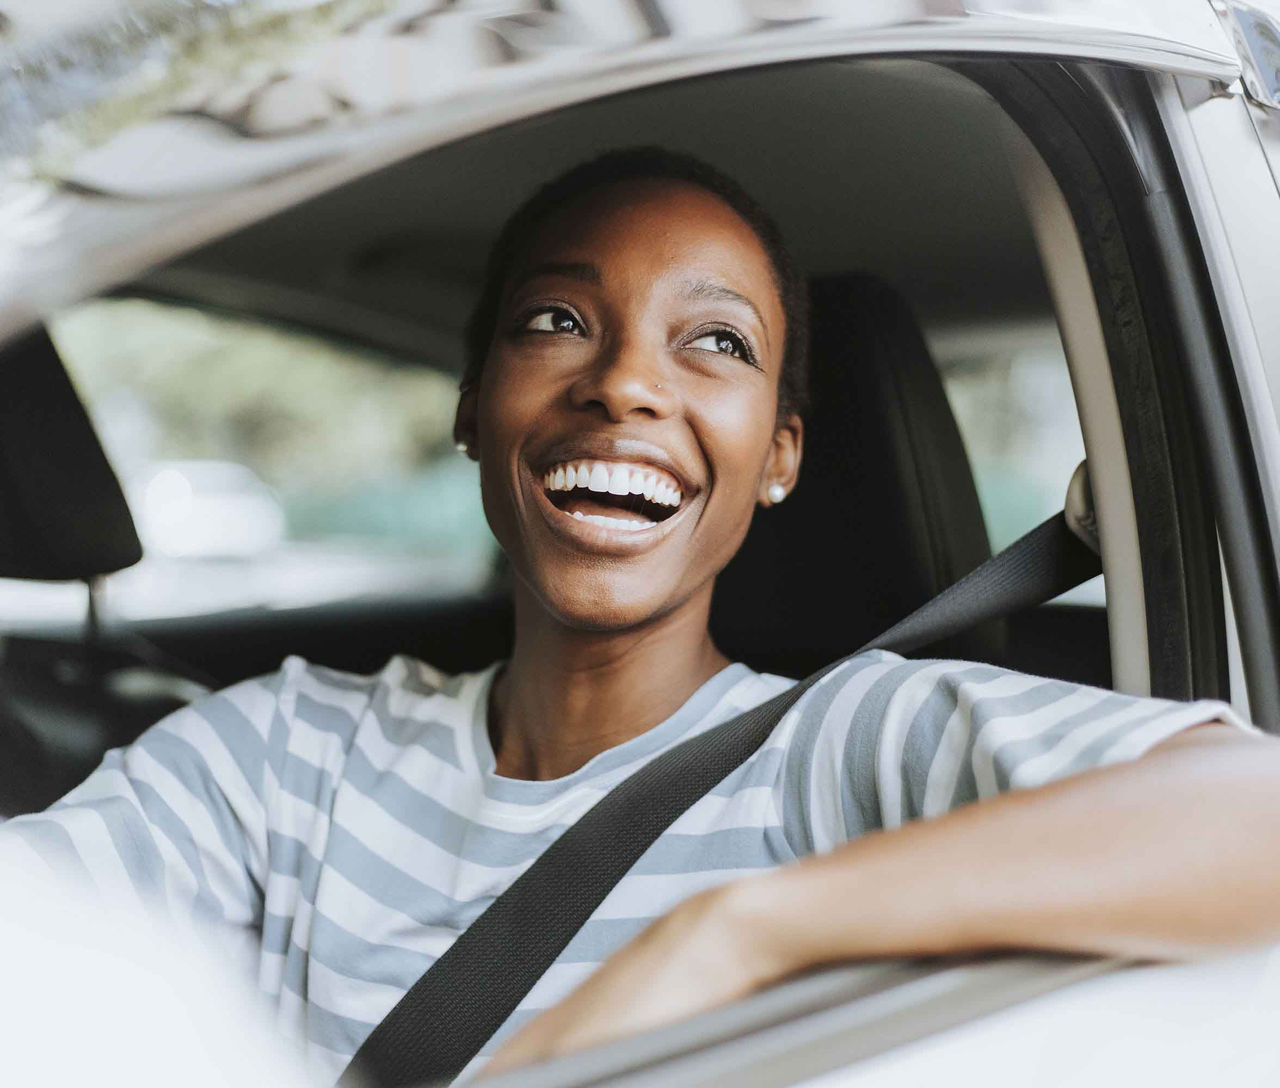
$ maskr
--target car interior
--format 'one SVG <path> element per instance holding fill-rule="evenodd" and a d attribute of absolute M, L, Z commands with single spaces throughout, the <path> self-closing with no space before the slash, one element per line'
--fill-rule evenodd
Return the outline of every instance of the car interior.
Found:
<path fill-rule="evenodd" d="M 991 510 L 971 452 L 980 435 L 958 423 L 956 390 L 943 379 L 984 358 L 1014 359 L 1020 343 L 1046 344 L 1065 376 L 1062 292 L 1054 289 L 1013 145 L 1023 138 L 993 85 L 952 65 L 922 60 L 818 61 L 715 75 L 604 98 L 510 124 L 414 155 L 177 258 L 113 292 L 257 320 L 377 349 L 409 368 L 425 363 L 455 376 L 462 371 L 462 332 L 489 242 L 509 212 L 538 184 L 576 162 L 618 145 L 660 144 L 700 155 L 733 175 L 776 216 L 812 283 L 812 401 L 802 479 L 788 503 L 757 518 L 744 547 L 717 584 L 712 630 L 726 654 L 768 671 L 799 677 L 854 650 L 992 555 Z M 269 671 L 288 653 L 358 672 L 377 668 L 393 653 L 410 653 L 449 671 L 481 667 L 507 651 L 511 618 L 506 573 L 498 562 L 486 587 L 456 593 L 356 595 L 296 608 L 246 608 L 124 621 L 103 610 L 101 586 L 142 555 L 129 506 L 66 370 L 54 324 L 4 348 L 0 379 L 0 579 L 86 583 L 84 620 L 16 623 L 0 614 L 0 816 L 48 805 L 96 764 L 102 753 L 201 691 Z M 1102 686 L 1112 685 L 1115 590 L 1109 577 L 1106 598 L 1061 600 L 983 625 L 926 650 Z M 1080 428 L 1070 400 L 1058 405 L 1070 426 Z M 1159 587 L 1139 584 L 1136 592 L 1152 600 Z M 1220 617 L 1220 598 L 1204 607 Z"/>

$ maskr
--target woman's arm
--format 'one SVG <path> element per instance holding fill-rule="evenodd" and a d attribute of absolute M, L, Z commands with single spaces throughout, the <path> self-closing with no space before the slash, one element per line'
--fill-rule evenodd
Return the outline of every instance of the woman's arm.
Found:
<path fill-rule="evenodd" d="M 35 853 L 60 877 L 87 882 L 94 894 L 119 907 L 156 910 L 180 920 L 192 919 L 244 929 L 259 925 L 268 866 L 267 801 L 285 748 L 278 743 L 270 776 L 266 738 L 278 713 L 283 686 L 291 682 L 288 667 L 273 676 L 245 681 L 179 709 L 157 722 L 127 747 L 111 750 L 86 780 L 46 811 L 17 817 L 0 826 L 0 853 L 12 849 L 20 858 Z"/>
<path fill-rule="evenodd" d="M 873 834 L 765 875 L 735 882 L 687 900 L 619 952 L 570 997 L 529 1024 L 500 1051 L 486 1071 L 493 1072 L 657 1026 L 729 1001 L 805 968 L 845 959 L 925 955 L 1005 948 L 1034 948 L 1156 958 L 1192 957 L 1210 950 L 1280 939 L 1280 742 L 1211 723 L 1167 740 L 1138 761 L 1094 770 L 1036 790 L 1016 791 L 887 833 Z"/>
<path fill-rule="evenodd" d="M 1034 791 L 1017 791 L 885 834 L 869 836 L 726 893 L 727 907 L 746 916 L 748 926 L 769 935 L 772 953 L 785 973 L 837 958 L 945 953 L 997 948 L 1035 948 L 1157 958 L 1182 958 L 1233 945 L 1280 939 L 1280 742 L 1215 724 L 1194 729 L 1166 741 L 1140 760 L 1089 772 Z"/>

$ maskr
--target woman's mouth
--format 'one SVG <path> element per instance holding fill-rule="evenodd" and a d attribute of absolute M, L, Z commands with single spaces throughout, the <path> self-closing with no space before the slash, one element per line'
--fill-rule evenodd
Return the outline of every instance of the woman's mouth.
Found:
<path fill-rule="evenodd" d="M 557 509 L 575 519 L 610 530 L 634 533 L 654 528 L 677 512 L 684 498 L 679 482 L 667 473 L 650 465 L 636 463 L 592 460 L 575 460 L 552 465 L 544 473 L 542 483 L 549 502 Z"/>

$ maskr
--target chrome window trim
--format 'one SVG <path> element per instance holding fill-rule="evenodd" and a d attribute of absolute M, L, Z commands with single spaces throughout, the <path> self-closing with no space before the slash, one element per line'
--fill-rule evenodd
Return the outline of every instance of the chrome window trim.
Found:
<path fill-rule="evenodd" d="M 1274 82 L 1276 72 L 1280 70 L 1280 16 L 1239 0 L 1217 0 L 1217 6 L 1224 17 L 1228 19 L 1235 46 L 1242 62 L 1242 82 L 1245 92 L 1256 105 L 1265 109 L 1280 110 L 1280 83 Z M 1274 43 L 1265 43 L 1257 40 L 1263 34 L 1274 39 Z"/>
<path fill-rule="evenodd" d="M 1223 597 L 1230 703 L 1246 722 L 1253 720 L 1249 698 L 1247 676 L 1240 641 L 1240 636 L 1233 599 L 1231 593 L 1225 555 L 1219 544 L 1219 559 Z"/>
<path fill-rule="evenodd" d="M 678 1088 L 730 1084 L 738 1088 L 775 1088 L 838 1069 L 1029 999 L 1126 966 L 1122 961 L 1045 955 L 1016 955 L 954 963 L 900 962 L 841 966 L 807 975 L 730 1005 L 674 1025 L 486 1080 L 494 1088 L 574 1088 L 603 1083 L 637 1088 Z"/>

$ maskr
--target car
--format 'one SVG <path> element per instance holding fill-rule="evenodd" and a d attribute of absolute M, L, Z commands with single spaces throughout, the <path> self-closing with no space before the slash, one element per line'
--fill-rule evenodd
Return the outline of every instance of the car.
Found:
<path fill-rule="evenodd" d="M 233 462 L 205 461 L 156 462 L 125 485 L 127 502 L 136 515 L 140 539 L 146 552 L 174 557 L 205 556 L 250 556 L 271 550 L 283 541 L 285 515 L 270 492 L 252 470 Z"/>
<path fill-rule="evenodd" d="M 451 671 L 477 667 L 506 652 L 510 585 L 449 432 L 467 314 L 493 233 L 524 194 L 568 165 L 611 146 L 651 143 L 694 152 L 739 178 L 776 216 L 816 285 L 814 403 L 804 479 L 779 518 L 756 526 L 719 587 L 712 624 L 724 650 L 758 668 L 798 676 L 852 651 L 1062 507 L 1072 479 L 1086 480 L 1104 576 L 1065 596 L 949 636 L 938 651 L 1133 694 L 1223 699 L 1268 732 L 1280 730 L 1280 5 L 1274 0 L 829 0 L 612 0 L 517 4 L 284 0 L 259 4 L 156 4 L 125 15 L 11 16 L 0 93 L 5 113 L 0 198 L 0 569 L 2 808 L 9 815 L 51 802 L 102 756 L 194 692 L 272 670 L 286 653 L 365 672 L 404 651 Z M 1280 1070 L 1263 1012 L 1276 1010 L 1271 949 L 1215 964 L 1137 967 L 1106 960 L 1035 956 L 838 966 L 688 1022 L 509 1076 L 508 1084 L 913 1083 L 1046 1038 L 1067 1022 L 1116 1058 L 1101 1071 L 1082 1047 L 1036 1067 L 1036 1083 L 1079 1083 L 1130 1067 L 1177 1084 L 1212 1066 L 1261 1084 Z M 229 461 L 261 481 L 279 505 L 279 548 L 350 555 L 361 576 L 305 576 L 305 562 L 271 569 L 264 580 L 288 591 L 244 596 L 244 581 L 180 611 L 120 596 L 140 549 L 113 470 Z M 1180 1030 L 1110 1039 L 1107 1025 L 1141 1020 L 1140 1008 Z M 1216 1036 L 1203 1027 L 1204 994 L 1243 1012 Z M 182 546 L 193 564 L 218 548 L 215 535 Z"/>

